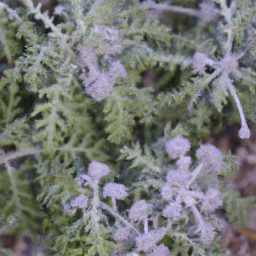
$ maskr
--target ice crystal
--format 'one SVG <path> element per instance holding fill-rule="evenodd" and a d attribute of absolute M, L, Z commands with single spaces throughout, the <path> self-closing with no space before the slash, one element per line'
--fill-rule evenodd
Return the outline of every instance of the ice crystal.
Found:
<path fill-rule="evenodd" d="M 108 197 L 108 196 L 115 199 L 122 200 L 129 195 L 126 191 L 127 191 L 127 189 L 124 185 L 120 184 L 113 183 L 109 183 L 105 185 L 103 189 L 103 197 Z"/>
<path fill-rule="evenodd" d="M 175 159 L 184 155 L 189 151 L 191 146 L 188 140 L 187 139 L 180 136 L 176 136 L 175 138 L 166 142 L 165 147 L 166 151 L 171 159 Z"/>

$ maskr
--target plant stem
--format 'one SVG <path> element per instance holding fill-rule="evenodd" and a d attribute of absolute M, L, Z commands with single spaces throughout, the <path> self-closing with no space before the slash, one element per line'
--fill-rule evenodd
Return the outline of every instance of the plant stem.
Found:
<path fill-rule="evenodd" d="M 113 209 L 106 204 L 102 202 L 100 202 L 100 207 L 105 210 L 109 212 L 112 215 L 117 218 L 122 222 L 128 227 L 132 229 L 138 234 L 140 235 L 140 233 L 137 229 L 133 227 L 133 225 L 126 220 Z"/>

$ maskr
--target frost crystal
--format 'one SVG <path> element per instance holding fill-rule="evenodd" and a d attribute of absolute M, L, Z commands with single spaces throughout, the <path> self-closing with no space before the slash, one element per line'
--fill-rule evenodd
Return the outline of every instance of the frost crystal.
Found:
<path fill-rule="evenodd" d="M 198 160 L 202 163 L 203 163 L 203 169 L 206 173 L 213 172 L 219 172 L 223 161 L 223 158 L 221 152 L 215 146 L 208 144 L 204 145 L 201 145 L 199 149 L 196 152 L 196 156 Z"/>
<path fill-rule="evenodd" d="M 215 8 L 215 7 L 214 3 L 210 2 L 209 3 L 205 2 L 204 2 L 199 5 L 200 9 L 200 15 L 201 19 L 207 22 L 209 22 L 213 21 L 216 17 L 216 13 L 214 12 Z"/>
<path fill-rule="evenodd" d="M 165 147 L 166 151 L 171 159 L 175 159 L 186 154 L 187 151 L 189 151 L 191 146 L 188 140 L 187 139 L 180 136 L 177 136 L 171 140 L 167 141 L 165 145 Z"/>
<path fill-rule="evenodd" d="M 166 245 L 160 244 L 162 245 L 157 246 L 153 251 L 152 253 L 148 254 L 148 256 L 168 256 L 170 255 L 170 251 L 169 251 L 168 247 L 164 246 Z"/>
<path fill-rule="evenodd" d="M 114 235 L 114 237 L 113 237 L 115 241 L 125 241 L 128 237 L 130 234 L 130 229 L 125 227 L 121 228 L 117 229 L 117 230 Z"/>
<path fill-rule="evenodd" d="M 110 171 L 109 167 L 105 164 L 99 162 L 93 161 L 89 164 L 88 169 L 88 175 L 92 178 L 96 180 L 99 180 L 101 177 L 106 176 L 108 175 Z"/>
<path fill-rule="evenodd" d="M 152 206 L 149 204 L 144 200 L 140 200 L 140 201 L 135 202 L 131 208 L 129 212 L 129 218 L 133 221 L 137 221 L 135 220 L 141 221 L 145 220 L 148 216 L 149 215 L 151 214 L 152 210 Z"/>
<path fill-rule="evenodd" d="M 72 207 L 76 207 L 81 209 L 84 210 L 87 208 L 88 204 L 88 197 L 82 194 L 80 194 L 80 195 L 75 198 L 76 199 L 71 200 L 70 205 Z"/>
<path fill-rule="evenodd" d="M 180 158 L 176 163 L 178 167 L 179 170 L 188 170 L 189 167 L 191 163 L 191 157 L 185 156 L 181 156 Z"/>
<path fill-rule="evenodd" d="M 161 229 L 151 231 L 136 238 L 136 241 L 137 251 L 142 251 L 146 252 L 149 250 L 154 248 L 158 242 L 159 241 L 164 237 L 166 233 L 166 229 L 164 228 L 159 228 Z"/>
<path fill-rule="evenodd" d="M 127 191 L 127 189 L 124 185 L 120 184 L 113 183 L 109 183 L 105 185 L 103 189 L 103 197 L 105 198 L 109 196 L 109 197 L 114 198 L 120 200 L 122 200 L 129 195 L 126 191 Z"/>
<path fill-rule="evenodd" d="M 174 203 L 171 203 L 163 209 L 162 215 L 165 217 L 168 217 L 173 219 L 176 220 L 180 217 L 180 213 L 182 209 L 182 208 L 181 204 L 177 202 L 172 202 Z"/>
<path fill-rule="evenodd" d="M 215 189 L 209 189 L 204 197 L 204 201 L 203 199 L 201 210 L 207 213 L 207 212 L 211 212 L 215 210 L 217 208 L 222 205 L 222 201 L 219 194 L 219 191 Z"/>

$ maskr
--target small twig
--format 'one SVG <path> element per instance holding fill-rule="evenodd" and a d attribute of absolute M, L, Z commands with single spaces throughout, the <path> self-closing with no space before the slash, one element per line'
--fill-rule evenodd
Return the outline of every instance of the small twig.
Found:
<path fill-rule="evenodd" d="M 106 204 L 102 202 L 100 202 L 100 207 L 105 210 L 107 211 L 115 217 L 119 219 L 122 222 L 128 227 L 132 229 L 138 234 L 140 235 L 140 232 L 135 228 L 134 228 L 132 224 L 131 224 L 116 212 L 110 207 Z"/>

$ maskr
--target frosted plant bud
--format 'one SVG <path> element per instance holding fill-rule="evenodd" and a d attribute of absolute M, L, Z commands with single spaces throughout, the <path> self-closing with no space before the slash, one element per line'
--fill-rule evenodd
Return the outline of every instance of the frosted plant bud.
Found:
<path fill-rule="evenodd" d="M 200 163 L 201 162 L 203 165 L 203 171 L 207 172 L 205 173 L 215 172 L 219 172 L 223 161 L 223 158 L 221 152 L 215 146 L 208 144 L 204 144 L 206 145 L 201 145 L 199 149 L 196 152 L 196 156 Z"/>
<path fill-rule="evenodd" d="M 209 2 L 204 2 L 199 5 L 200 9 L 200 15 L 201 19 L 207 22 L 210 22 L 214 20 L 215 18 L 216 20 L 216 13 L 214 12 L 215 8 L 215 7 L 214 3 L 211 2 L 207 3 Z"/>
<path fill-rule="evenodd" d="M 216 233 L 213 227 L 210 223 L 204 223 L 202 227 L 200 227 L 201 231 L 200 230 L 201 234 L 201 240 L 203 244 L 210 244 L 213 240 L 216 234 Z"/>
<path fill-rule="evenodd" d="M 126 256 L 138 256 L 140 255 L 135 252 L 132 252 L 125 255 Z"/>
<path fill-rule="evenodd" d="M 181 213 L 182 208 L 181 204 L 177 202 L 173 202 L 171 203 L 167 206 L 164 209 L 162 213 L 163 216 L 166 217 L 172 218 L 174 220 L 178 220 L 180 216 L 180 211 Z"/>
<path fill-rule="evenodd" d="M 178 135 L 179 136 L 177 136 L 171 140 L 167 141 L 165 145 L 165 149 L 171 159 L 175 159 L 186 154 L 190 149 L 191 146 L 188 140 L 187 139 L 182 137 Z"/>
<path fill-rule="evenodd" d="M 187 156 L 181 156 L 180 158 L 176 163 L 178 167 L 179 170 L 188 170 L 189 167 L 191 163 L 191 157 Z"/>
<path fill-rule="evenodd" d="M 191 177 L 191 173 L 189 171 L 185 170 L 173 170 L 168 172 L 166 179 L 169 185 L 170 184 L 172 186 L 182 186 L 186 185 L 186 184 L 190 178 Z"/>
<path fill-rule="evenodd" d="M 108 26 L 100 25 L 102 26 L 95 27 L 95 29 L 100 36 L 102 40 L 112 41 L 114 42 L 119 40 L 118 30 L 112 28 L 106 27 Z"/>
<path fill-rule="evenodd" d="M 151 249 L 155 248 L 158 242 L 159 241 L 164 237 L 167 231 L 165 228 L 161 228 L 157 230 L 150 231 L 146 234 L 144 234 L 136 238 L 136 241 L 137 251 L 142 251 L 146 252 L 150 250 Z"/>
<path fill-rule="evenodd" d="M 92 65 L 95 66 L 98 62 L 97 55 L 96 57 L 95 50 L 95 46 L 92 45 L 92 43 L 84 46 L 78 46 L 79 54 L 80 52 L 79 58 L 79 62 L 84 65 L 82 66 L 88 66 L 91 70 Z M 97 72 L 97 69 L 96 70 Z"/>
<path fill-rule="evenodd" d="M 71 200 L 70 205 L 72 207 L 76 207 L 81 209 L 84 210 L 87 208 L 88 204 L 88 197 L 82 194 L 80 194 L 80 195 L 75 198 L 76 199 Z"/>
<path fill-rule="evenodd" d="M 133 221 L 137 221 L 135 220 L 141 221 L 145 220 L 152 212 L 152 205 L 148 204 L 145 200 L 142 200 L 135 202 L 132 206 L 129 212 L 129 218 Z"/>
<path fill-rule="evenodd" d="M 70 217 L 75 215 L 76 211 L 76 209 L 72 209 L 69 204 L 64 204 L 63 207 L 63 212 L 69 216 L 70 216 Z"/>
<path fill-rule="evenodd" d="M 89 67 L 89 74 L 83 73 L 80 77 L 84 82 L 85 89 L 86 93 L 92 97 L 95 101 L 100 101 L 108 97 L 115 84 L 117 79 L 126 77 L 127 74 L 125 69 L 122 64 L 119 60 L 112 62 L 110 67 L 108 71 L 104 73 L 102 73 L 93 65 L 88 65 Z M 89 55 L 91 54 L 87 54 L 87 58 Z M 85 54 L 83 54 L 85 58 Z"/>
<path fill-rule="evenodd" d="M 82 175 L 81 175 L 78 177 L 74 179 L 76 180 L 78 184 L 82 186 L 86 181 L 86 180 L 82 178 Z"/>
<path fill-rule="evenodd" d="M 125 241 L 128 237 L 130 235 L 130 231 L 132 230 L 128 229 L 130 228 L 125 227 L 117 229 L 113 237 L 115 241 Z"/>
<path fill-rule="evenodd" d="M 207 63 L 208 56 L 206 54 L 198 52 L 197 51 L 194 55 L 193 60 L 193 64 L 194 72 L 199 72 L 197 73 L 201 74 L 205 71 L 205 67 Z"/>
<path fill-rule="evenodd" d="M 188 207 L 192 206 L 196 204 L 196 201 L 193 197 L 189 196 L 182 196 L 181 199 L 181 201 L 185 203 L 187 207 Z"/>
<path fill-rule="evenodd" d="M 240 129 L 238 134 L 241 139 L 246 139 L 250 138 L 251 133 L 250 132 L 249 128 L 246 126 L 242 126 L 241 129 Z"/>
<path fill-rule="evenodd" d="M 113 84 L 110 83 L 108 78 L 106 74 L 105 73 L 101 73 L 98 77 L 97 80 L 87 87 L 86 88 L 85 90 L 87 94 L 91 96 L 95 101 L 100 101 L 108 97 L 113 87 Z"/>
<path fill-rule="evenodd" d="M 109 183 L 105 185 L 103 189 L 103 197 L 105 198 L 109 196 L 109 197 L 114 198 L 118 200 L 122 200 L 129 195 L 126 191 L 127 191 L 127 189 L 124 185 L 115 183 Z"/>
<path fill-rule="evenodd" d="M 238 65 L 237 57 L 233 55 L 228 55 L 224 57 L 218 64 L 219 67 L 225 72 L 229 74 L 229 73 L 234 72 L 235 72 L 238 67 L 239 63 Z"/>
<path fill-rule="evenodd" d="M 141 3 L 141 8 L 144 9 L 152 8 L 156 3 L 155 2 L 151 0 L 146 0 L 148 1 L 143 1 L 145 2 Z"/>
<path fill-rule="evenodd" d="M 219 191 L 216 189 L 209 189 L 204 197 L 201 208 L 202 211 L 207 212 L 205 213 L 211 212 L 215 210 L 220 206 L 222 205 L 222 201 L 220 197 Z"/>
<path fill-rule="evenodd" d="M 161 189 L 161 195 L 164 200 L 168 201 L 172 201 L 174 196 L 174 192 L 172 188 L 168 185 L 164 185 Z"/>
<path fill-rule="evenodd" d="M 105 164 L 99 162 L 93 161 L 89 164 L 88 169 L 88 175 L 92 178 L 96 180 L 99 180 L 100 178 L 108 175 L 110 171 L 109 167 Z"/>
<path fill-rule="evenodd" d="M 121 53 L 123 49 L 122 44 L 121 46 L 121 41 L 119 37 L 119 31 L 116 29 L 111 28 L 101 25 L 103 26 L 95 27 L 96 32 L 99 34 L 99 35 L 103 41 L 107 42 L 107 46 L 105 48 L 103 47 L 104 52 L 106 59 L 108 56 L 109 55 L 116 55 Z M 103 51 L 102 52 L 103 54 Z"/>
<path fill-rule="evenodd" d="M 62 15 L 63 12 L 65 8 L 64 7 L 62 4 L 60 4 L 56 6 L 53 14 L 56 15 Z"/>
<path fill-rule="evenodd" d="M 148 256 L 168 256 L 170 255 L 170 251 L 169 251 L 168 247 L 164 246 L 166 245 L 160 244 L 162 245 L 157 246 L 153 251 L 152 253 L 148 254 Z"/>
<path fill-rule="evenodd" d="M 117 79 L 117 78 L 122 77 L 120 78 L 125 78 L 127 74 L 125 69 L 121 62 L 118 60 L 117 60 L 113 62 L 112 61 L 111 66 L 108 72 L 108 75 L 110 78 L 111 83 L 115 84 Z"/>

